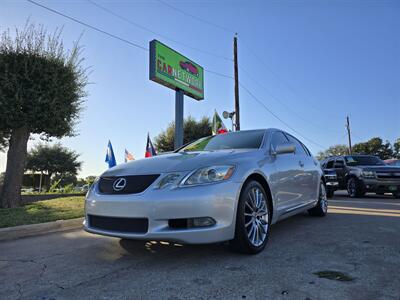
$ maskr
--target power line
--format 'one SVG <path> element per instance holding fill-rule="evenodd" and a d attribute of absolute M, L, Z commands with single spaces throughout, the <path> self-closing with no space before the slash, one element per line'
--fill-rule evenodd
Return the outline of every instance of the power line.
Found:
<path fill-rule="evenodd" d="M 205 72 L 209 73 L 222 77 L 228 78 L 233 80 L 235 78 L 232 76 L 224 74 L 214 71 L 208 69 L 204 69 Z"/>
<path fill-rule="evenodd" d="M 283 102 L 277 97 L 268 89 L 262 84 L 253 77 L 247 70 L 242 67 L 244 66 L 239 66 L 239 69 L 245 73 L 250 80 L 251 80 L 265 90 L 270 97 L 285 107 L 300 119 L 315 127 L 319 129 L 326 130 L 327 129 L 332 132 L 338 133 L 338 131 L 330 129 L 329 128 L 323 129 L 323 127 L 308 120 L 291 108 L 290 106 Z"/>
<path fill-rule="evenodd" d="M 48 7 L 37 2 L 32 0 L 26 0 L 33 4 L 70 20 L 96 31 L 127 44 L 145 51 L 149 51 L 149 49 L 130 41 L 108 32 L 87 23 Z M 306 137 L 292 127 L 273 112 L 249 90 L 243 84 L 239 83 L 239 84 L 248 94 L 268 111 L 272 115 L 283 124 L 297 134 L 302 137 L 306 140 L 315 145 L 323 149 L 327 148 L 317 143 Z M 205 73 L 206 72 L 222 77 L 233 79 L 232 76 L 213 71 L 211 70 L 205 69 Z M 163 1 L 157 0 L 161 3 Z"/>
<path fill-rule="evenodd" d="M 187 12 L 168 3 L 162 0 L 155 0 L 170 8 L 190 17 L 190 18 L 195 19 L 199 21 L 209 25 L 217 28 L 224 31 L 231 33 L 235 33 L 236 32 L 228 28 L 212 22 L 204 19 L 192 14 L 188 13 Z"/>
<path fill-rule="evenodd" d="M 297 134 L 309 142 L 324 150 L 326 147 L 308 138 L 295 129 L 286 122 L 283 120 L 276 114 L 267 107 L 264 102 L 263 102 L 259 99 L 247 88 L 242 84 L 240 82 L 240 87 L 244 89 L 248 94 L 266 110 L 274 117 L 287 127 Z"/>
<path fill-rule="evenodd" d="M 269 67 L 257 54 L 244 44 L 244 47 L 248 49 L 249 53 L 253 55 L 257 60 L 257 61 L 261 62 L 268 71 L 283 84 L 295 95 L 309 103 L 310 107 L 314 109 L 316 111 L 320 113 L 325 113 L 325 112 L 318 108 L 314 106 L 313 102 L 304 97 L 300 96 L 299 95 L 296 91 L 294 87 L 285 80 Z"/>
<path fill-rule="evenodd" d="M 169 37 L 163 34 L 157 32 L 147 27 L 133 21 L 103 6 L 92 0 L 85 0 L 87 1 L 98 8 L 127 23 L 143 30 L 151 33 L 170 41 L 188 48 L 205 54 L 226 60 L 231 62 L 234 61 L 230 58 L 211 52 L 210 51 L 191 46 L 185 43 Z"/>
<path fill-rule="evenodd" d="M 26 0 L 29 2 L 35 5 L 43 8 L 51 12 L 56 14 L 73 21 L 91 29 L 106 35 L 110 37 L 118 40 L 140 49 L 147 51 L 149 51 L 149 49 L 130 41 L 120 37 L 96 27 L 72 17 L 53 9 L 32 0 Z"/>
<path fill-rule="evenodd" d="M 285 80 L 274 71 L 257 55 L 249 48 L 247 47 L 250 53 L 259 61 L 263 64 L 268 71 L 280 81 L 295 95 L 309 103 L 310 107 L 312 108 L 319 113 L 325 113 L 320 109 L 315 106 L 314 106 L 313 102 L 304 97 L 300 96 L 299 95 L 296 91 L 294 87 Z M 188 13 L 187 12 L 168 3 L 162 0 L 155 0 L 181 13 L 185 15 L 195 19 L 206 24 L 210 25 L 223 30 L 230 33 L 238 33 L 233 30 L 215 23 L 209 21 L 201 18 L 195 15 Z"/>
<path fill-rule="evenodd" d="M 114 39 L 116 39 L 129 45 L 138 48 L 142 50 L 149 51 L 149 49 L 130 41 L 120 37 L 116 35 L 105 31 L 101 29 L 82 21 L 58 11 L 36 2 L 37 1 L 30 0 L 26 0 L 29 2 L 33 4 L 43 8 L 51 12 L 56 14 L 87 27 L 110 37 Z M 218 76 L 226 78 L 233 79 L 233 77 L 229 75 L 224 74 L 214 71 L 206 69 L 203 70 L 206 72 Z"/>

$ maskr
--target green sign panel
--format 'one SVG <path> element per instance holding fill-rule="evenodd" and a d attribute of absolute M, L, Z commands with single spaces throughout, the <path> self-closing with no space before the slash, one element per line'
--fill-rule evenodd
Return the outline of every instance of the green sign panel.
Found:
<path fill-rule="evenodd" d="M 201 100 L 204 99 L 204 72 L 203 68 L 194 62 L 163 44 L 156 40 L 150 41 L 150 79 L 174 90 L 182 90 L 187 95 L 197 100 Z"/>

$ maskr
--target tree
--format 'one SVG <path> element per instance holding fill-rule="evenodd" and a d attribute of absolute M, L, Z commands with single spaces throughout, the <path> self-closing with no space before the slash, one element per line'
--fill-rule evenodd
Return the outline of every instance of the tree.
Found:
<path fill-rule="evenodd" d="M 84 88 L 87 84 L 87 69 L 82 68 L 81 49 L 76 42 L 70 51 L 66 51 L 60 37 L 62 32 L 58 30 L 53 34 L 48 34 L 44 27 L 27 22 L 23 30 L 16 30 L 15 34 L 11 34 L 9 30 L 3 32 L 0 38 L 0 132 L 9 135 L 6 172 L 0 200 L 0 207 L 17 207 L 21 202 L 20 191 L 27 153 L 27 142 L 31 134 L 40 134 L 42 138 L 73 136 L 74 132 L 73 128 L 79 116 L 85 94 Z"/>
<path fill-rule="evenodd" d="M 374 155 L 379 157 L 382 159 L 388 159 L 393 157 L 393 150 L 391 145 L 389 141 L 386 141 L 386 143 L 383 143 L 382 139 L 378 137 L 374 137 L 367 141 L 367 142 L 355 144 L 353 147 L 353 153 L 360 154 Z"/>
<path fill-rule="evenodd" d="M 394 142 L 393 147 L 393 156 L 398 159 L 400 159 L 400 138 L 399 138 Z"/>
<path fill-rule="evenodd" d="M 339 145 L 341 144 L 333 146 L 332 146 L 328 148 L 328 149 L 324 151 L 320 151 L 317 155 L 317 159 L 320 160 L 324 159 L 331 156 L 342 155 L 348 154 L 349 152 L 349 148 L 345 145 Z"/>
<path fill-rule="evenodd" d="M 56 174 L 55 179 L 61 181 L 61 185 L 73 183 L 77 183 L 76 175 L 81 168 L 82 162 L 78 161 L 79 155 L 75 152 L 64 147 L 59 143 L 52 146 L 45 144 L 39 144 L 30 150 L 27 157 L 26 169 L 29 170 L 48 174 L 50 179 Z"/>
<path fill-rule="evenodd" d="M 184 144 L 185 144 L 203 137 L 212 135 L 211 123 L 209 118 L 205 116 L 199 121 L 196 121 L 193 117 L 189 116 L 184 121 Z M 155 146 L 159 152 L 165 152 L 174 150 L 174 139 L 175 125 L 172 121 L 168 126 L 166 130 L 160 133 L 155 139 Z"/>
<path fill-rule="evenodd" d="M 89 177 L 88 175 L 85 179 L 85 184 L 92 185 L 96 178 L 96 176 L 90 175 Z"/>
<path fill-rule="evenodd" d="M 60 182 L 58 184 L 59 187 L 64 187 L 70 185 L 71 185 L 75 186 L 78 182 L 77 176 L 71 173 L 66 173 L 62 174 L 56 174 L 53 178 L 51 182 L 52 184 L 56 182 Z"/>

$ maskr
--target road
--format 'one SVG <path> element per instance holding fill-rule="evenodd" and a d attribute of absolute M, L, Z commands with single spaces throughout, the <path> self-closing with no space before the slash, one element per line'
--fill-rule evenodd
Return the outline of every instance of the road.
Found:
<path fill-rule="evenodd" d="M 344 196 L 336 196 L 330 202 L 329 215 L 324 218 L 315 218 L 302 214 L 283 221 L 271 227 L 271 236 L 265 251 L 258 255 L 248 256 L 230 252 L 226 244 L 191 246 L 153 242 L 129 241 L 87 234 L 81 230 L 52 234 L 0 243 L 0 299 L 197 299 L 400 299 L 400 200 L 384 196 L 379 197 L 371 195 L 365 198 L 352 200 Z"/>

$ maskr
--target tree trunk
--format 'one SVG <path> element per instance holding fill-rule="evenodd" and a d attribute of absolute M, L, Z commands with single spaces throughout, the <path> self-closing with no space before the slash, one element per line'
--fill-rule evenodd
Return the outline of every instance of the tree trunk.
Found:
<path fill-rule="evenodd" d="M 27 154 L 27 144 L 30 134 L 27 127 L 22 127 L 12 131 L 9 142 L 9 146 L 7 156 L 7 163 L 5 175 L 3 188 L 1 192 L 0 203 L 1 207 L 6 208 L 18 207 L 21 203 L 21 188 Z"/>
<path fill-rule="evenodd" d="M 51 181 L 52 173 L 47 171 L 47 176 L 48 176 L 46 185 L 47 189 L 47 192 L 49 192 L 51 187 Z"/>

